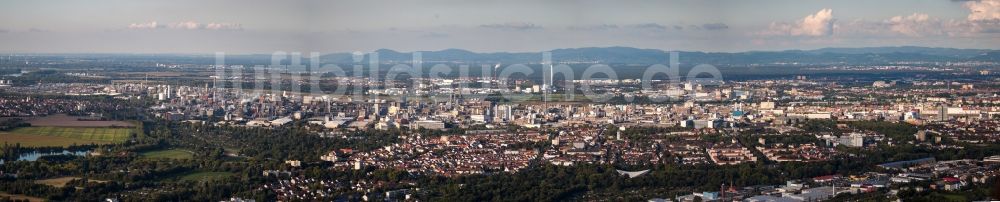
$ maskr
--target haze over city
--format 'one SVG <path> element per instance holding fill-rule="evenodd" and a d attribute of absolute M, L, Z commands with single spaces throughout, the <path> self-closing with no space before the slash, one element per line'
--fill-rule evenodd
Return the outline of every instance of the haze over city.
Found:
<path fill-rule="evenodd" d="M 0 201 L 212 201 L 235 202 L 280 201 L 633 201 L 662 202 L 784 202 L 853 201 L 957 202 L 1000 201 L 1000 0 L 821 0 L 577 1 L 463 1 L 451 0 L 401 1 L 237 0 L 199 1 L 55 0 L 45 1 L 0 1 Z"/>

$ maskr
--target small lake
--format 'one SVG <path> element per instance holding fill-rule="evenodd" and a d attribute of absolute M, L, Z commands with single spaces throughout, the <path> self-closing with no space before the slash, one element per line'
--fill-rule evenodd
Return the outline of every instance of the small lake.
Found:
<path fill-rule="evenodd" d="M 66 155 L 83 156 L 87 155 L 90 151 L 77 151 L 75 152 L 67 150 L 63 150 L 62 152 L 38 152 L 36 151 L 28 153 L 22 153 L 16 161 L 35 161 L 44 156 L 61 155 Z M 0 159 L 0 164 L 4 164 L 4 160 Z"/>

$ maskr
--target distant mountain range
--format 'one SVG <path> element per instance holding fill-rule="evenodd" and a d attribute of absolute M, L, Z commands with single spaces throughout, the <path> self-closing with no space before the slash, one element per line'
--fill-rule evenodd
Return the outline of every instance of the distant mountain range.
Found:
<path fill-rule="evenodd" d="M 915 61 L 934 62 L 954 62 L 969 61 L 1000 62 L 1000 51 L 985 49 L 966 49 L 903 46 L 899 47 L 839 48 L 826 48 L 810 50 L 763 51 L 736 52 L 732 53 L 716 52 L 679 51 L 680 63 L 689 64 L 737 65 L 760 64 L 785 64 L 789 63 L 810 64 L 881 64 L 893 62 Z M 594 62 L 606 64 L 666 64 L 669 59 L 667 52 L 662 50 L 625 47 L 593 47 L 587 48 L 556 49 L 551 51 L 554 62 Z M 424 62 L 442 62 L 449 61 L 479 63 L 539 63 L 543 54 L 539 52 L 515 52 L 479 53 L 458 49 L 448 49 L 437 51 L 420 51 Z M 373 51 L 378 53 L 380 62 L 404 62 L 412 60 L 412 55 L 408 52 L 402 52 L 386 49 Z M 323 62 L 336 63 L 354 63 L 351 53 L 336 53 L 322 56 Z M 367 56 L 363 61 L 367 63 Z"/>

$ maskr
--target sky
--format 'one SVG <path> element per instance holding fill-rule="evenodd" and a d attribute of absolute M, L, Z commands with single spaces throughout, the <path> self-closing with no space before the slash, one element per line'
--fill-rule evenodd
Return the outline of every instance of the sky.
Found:
<path fill-rule="evenodd" d="M 5 0 L 0 3 L 0 52 L 41 53 L 271 53 L 276 51 L 329 53 L 336 52 L 371 51 L 384 48 L 402 51 L 423 51 L 455 48 L 479 52 L 529 52 L 565 48 L 621 46 L 667 50 L 726 52 L 811 49 L 831 47 L 916 46 L 995 49 L 1000 47 L 1000 0 L 965 1 L 961 0 L 740 0 L 654 1 L 636 0 L 614 1 L 574 1 L 562 0 L 540 1 L 464 1 L 460 0 L 392 1 L 378 0 L 356 1 L 177 0 L 165 1 L 103 0 L 86 1 L 80 0 Z"/>

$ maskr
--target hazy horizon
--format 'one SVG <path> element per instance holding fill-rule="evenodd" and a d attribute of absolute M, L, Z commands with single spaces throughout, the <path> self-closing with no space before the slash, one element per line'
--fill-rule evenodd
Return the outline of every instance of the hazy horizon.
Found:
<path fill-rule="evenodd" d="M 445 0 L 412 2 L 372 1 L 299 1 L 281 2 L 259 1 L 210 1 L 135 2 L 114 0 L 97 2 L 63 1 L 22 1 L 7 3 L 0 11 L 0 52 L 43 53 L 167 53 L 181 54 L 225 52 L 236 54 L 269 53 L 274 51 L 331 53 L 388 49 L 404 52 L 451 49 L 461 49 L 481 53 L 504 52 L 535 52 L 563 48 L 624 46 L 647 49 L 719 52 L 806 50 L 830 47 L 862 47 L 911 46 L 974 49 L 994 48 L 1000 41 L 1000 0 L 960 1 L 933 0 L 847 1 L 638 1 L 616 2 L 590 1 L 491 1 L 475 3 Z"/>
<path fill-rule="evenodd" d="M 608 48 L 628 48 L 656 50 L 667 52 L 675 51 L 684 52 L 723 53 L 771 52 L 802 51 L 812 51 L 826 49 L 866 49 L 889 48 L 920 48 L 943 49 L 973 50 L 996 51 L 1000 49 L 992 48 L 965 48 L 943 47 L 921 46 L 909 46 L 904 45 L 900 46 L 870 46 L 848 47 L 824 47 L 805 49 L 762 50 L 723 51 L 682 50 L 669 50 L 653 48 L 642 48 L 625 46 L 581 47 L 576 47 L 558 48 L 535 51 L 476 51 L 458 48 L 448 48 L 432 50 L 418 50 L 406 51 L 387 48 L 379 48 L 368 50 L 342 51 L 336 52 L 318 52 L 321 54 L 337 54 L 358 52 L 365 53 L 375 52 L 381 50 L 387 50 L 402 53 L 425 52 L 433 52 L 451 50 L 460 50 L 480 54 L 507 53 L 538 53 L 556 50 L 567 49 Z M 0 51 L 0 54 L 9 55 L 9 54 L 22 55 L 84 55 L 89 54 L 130 55 L 195 55 L 214 56 L 216 52 L 199 52 L 175 53 L 171 52 L 155 53 L 103 52 L 12 52 L 8 51 Z M 285 52 L 290 53 L 295 51 L 276 50 L 271 52 L 234 53 L 224 52 L 217 52 L 229 55 L 269 55 L 275 52 Z M 305 57 L 308 52 L 300 52 Z"/>

